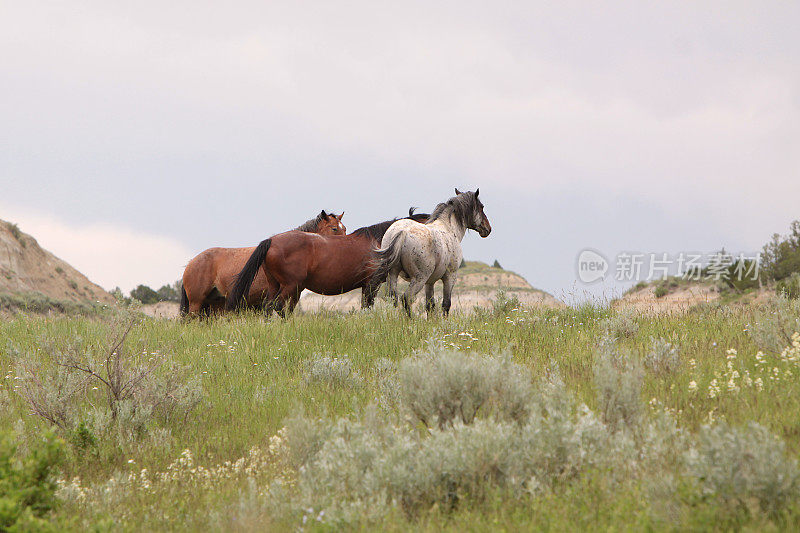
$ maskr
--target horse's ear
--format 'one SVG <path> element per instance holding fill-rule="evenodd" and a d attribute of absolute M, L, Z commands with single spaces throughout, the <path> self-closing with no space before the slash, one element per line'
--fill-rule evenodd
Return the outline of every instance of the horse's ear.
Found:
<path fill-rule="evenodd" d="M 344 216 L 345 212 L 343 212 L 337 217 L 341 222 L 342 217 Z"/>
<path fill-rule="evenodd" d="M 477 198 L 479 194 L 479 189 L 480 188 L 476 189 L 475 194 L 475 198 Z"/>
<path fill-rule="evenodd" d="M 329 216 L 325 211 L 326 210 L 322 210 L 319 216 L 324 220 L 328 220 Z"/>
<path fill-rule="evenodd" d="M 456 195 L 462 194 L 461 193 L 456 187 L 455 190 Z"/>

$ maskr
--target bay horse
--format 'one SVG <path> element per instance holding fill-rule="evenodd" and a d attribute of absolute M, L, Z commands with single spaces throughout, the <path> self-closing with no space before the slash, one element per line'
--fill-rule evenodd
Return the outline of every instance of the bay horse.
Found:
<path fill-rule="evenodd" d="M 409 285 L 402 298 L 405 311 L 411 317 L 411 306 L 415 297 L 421 289 L 425 287 L 425 305 L 428 316 L 432 315 L 435 307 L 434 296 L 434 283 L 441 279 L 443 284 L 442 310 L 445 317 L 449 314 L 452 290 L 456 281 L 457 271 L 463 259 L 461 244 L 467 229 L 474 229 L 483 239 L 491 233 L 491 226 L 484 212 L 484 206 L 479 199 L 479 190 L 462 192 L 455 188 L 456 196 L 437 206 L 424 224 L 411 220 L 400 220 L 394 223 L 383 236 L 380 248 L 375 250 L 380 265 L 375 270 L 376 279 L 388 275 L 389 292 L 397 304 L 397 280 L 400 275 L 409 281 Z"/>
<path fill-rule="evenodd" d="M 346 236 L 327 236 L 291 231 L 276 235 L 261 242 L 254 251 L 239 274 L 226 302 L 226 309 L 233 310 L 243 305 L 250 305 L 251 285 L 258 272 L 264 272 L 267 281 L 269 302 L 268 313 L 275 309 L 283 317 L 293 311 L 303 289 L 324 295 L 337 295 L 362 287 L 362 308 L 370 307 L 374 302 L 376 291 L 382 281 L 374 276 L 376 266 L 374 249 L 380 242 L 387 229 L 399 219 L 393 219 L 355 230 Z M 427 220 L 428 214 L 415 214 L 413 207 L 409 212 L 409 220 Z"/>
<path fill-rule="evenodd" d="M 231 248 L 216 247 L 205 250 L 192 259 L 186 267 L 183 276 L 183 284 L 180 307 L 180 315 L 184 317 L 188 314 L 209 316 L 212 312 L 222 311 L 225 306 L 225 299 L 229 292 L 233 281 L 244 266 L 248 258 L 257 247 Z M 340 215 L 329 214 L 322 210 L 320 214 L 301 225 L 294 231 L 316 233 L 323 235 L 346 235 L 346 228 L 341 222 L 344 212 Z M 256 276 L 247 299 L 249 304 L 255 307 L 262 304 L 267 285 L 265 275 Z"/>

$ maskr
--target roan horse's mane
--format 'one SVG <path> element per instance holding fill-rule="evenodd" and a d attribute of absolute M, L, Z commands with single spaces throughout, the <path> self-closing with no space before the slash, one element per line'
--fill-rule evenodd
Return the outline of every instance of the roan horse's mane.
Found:
<path fill-rule="evenodd" d="M 472 218 L 477 207 L 476 197 L 473 192 L 459 194 L 451 198 L 446 202 L 438 204 L 426 222 L 427 225 L 440 218 L 445 218 L 451 214 L 455 216 L 458 223 L 462 226 L 466 228 L 468 223 Z"/>
<path fill-rule="evenodd" d="M 318 215 L 314 218 L 310 219 L 301 225 L 294 229 L 297 231 L 310 232 L 314 233 L 318 231 L 319 224 L 324 219 L 323 216 L 324 211 Z"/>
<path fill-rule="evenodd" d="M 390 220 L 384 221 L 373 225 L 360 228 L 352 232 L 351 235 L 355 235 L 372 238 L 378 241 L 382 239 L 390 226 L 399 219 L 395 218 Z M 415 208 L 409 208 L 409 216 L 407 218 L 414 220 L 425 219 L 430 215 L 422 214 L 414 214 Z"/>

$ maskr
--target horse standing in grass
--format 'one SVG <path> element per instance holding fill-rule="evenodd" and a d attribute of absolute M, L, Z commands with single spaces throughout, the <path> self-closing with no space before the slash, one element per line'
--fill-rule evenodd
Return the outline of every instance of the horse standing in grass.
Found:
<path fill-rule="evenodd" d="M 209 316 L 213 312 L 218 312 L 224 310 L 226 297 L 230 291 L 234 279 L 244 266 L 248 258 L 255 251 L 255 247 L 243 248 L 210 248 L 199 254 L 188 263 L 183 275 L 183 287 L 181 296 L 180 311 L 181 317 L 188 314 Z M 323 210 L 319 215 L 298 227 L 295 231 L 315 233 L 322 235 L 346 235 L 346 227 L 340 222 L 344 214 L 338 215 L 328 214 Z M 255 278 L 248 294 L 248 304 L 255 307 L 262 305 L 267 288 L 266 277 L 262 274 Z"/>
<path fill-rule="evenodd" d="M 397 280 L 400 275 L 410 283 L 402 298 L 403 305 L 410 318 L 411 306 L 416 295 L 424 286 L 427 313 L 430 318 L 434 309 L 434 283 L 441 279 L 443 284 L 443 296 L 442 307 L 444 315 L 448 315 L 451 304 L 451 295 L 456 279 L 456 273 L 463 259 L 461 244 L 467 229 L 475 229 L 483 239 L 491 233 L 491 226 L 484 212 L 484 207 L 478 197 L 480 191 L 462 193 L 456 189 L 456 196 L 437 206 L 424 224 L 406 219 L 395 222 L 384 235 L 380 247 L 376 252 L 380 264 L 375 273 L 376 278 L 388 276 L 389 292 L 397 304 Z"/>
<path fill-rule="evenodd" d="M 292 312 L 304 288 L 325 295 L 337 295 L 362 287 L 362 308 L 370 307 L 374 302 L 375 294 L 382 280 L 374 275 L 376 267 L 374 249 L 380 242 L 385 232 L 398 219 L 394 219 L 358 229 L 346 236 L 324 236 L 292 231 L 276 235 L 261 242 L 256 248 L 241 271 L 227 300 L 226 309 L 232 310 L 244 305 L 251 305 L 249 298 L 251 284 L 259 271 L 263 271 L 266 279 L 269 302 L 268 313 L 274 308 L 282 316 Z M 409 220 L 427 220 L 428 214 L 414 214 L 413 207 L 409 212 Z"/>

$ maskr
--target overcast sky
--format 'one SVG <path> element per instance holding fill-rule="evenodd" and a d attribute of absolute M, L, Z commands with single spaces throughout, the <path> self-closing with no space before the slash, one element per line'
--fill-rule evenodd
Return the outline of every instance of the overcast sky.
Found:
<path fill-rule="evenodd" d="M 621 250 L 652 252 L 758 250 L 773 232 L 786 232 L 790 221 L 800 217 L 800 4 L 793 2 L 444 2 L 106 2 L 0 2 L 0 218 L 10 220 L 104 287 L 129 289 L 141 282 L 155 286 L 178 279 L 187 260 L 207 247 L 255 245 L 262 238 L 298 225 L 323 209 L 344 211 L 348 230 L 404 214 L 411 204 L 429 210 L 459 189 L 480 189 L 494 232 L 485 240 L 472 233 L 463 241 L 467 258 L 499 262 L 559 297 L 577 290 L 575 259 L 586 246 L 612 256 Z M 589 287 L 595 294 L 609 290 L 608 284 Z"/>

